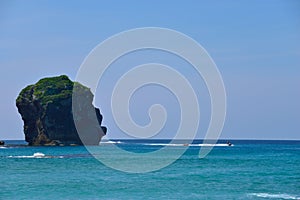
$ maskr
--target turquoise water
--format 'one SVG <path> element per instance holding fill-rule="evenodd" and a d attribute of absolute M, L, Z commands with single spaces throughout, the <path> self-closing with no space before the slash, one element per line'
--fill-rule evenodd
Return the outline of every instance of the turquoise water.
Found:
<path fill-rule="evenodd" d="M 231 141 L 235 146 L 216 146 L 209 155 L 203 159 L 198 158 L 200 147 L 190 147 L 183 156 L 172 164 L 157 171 L 140 174 L 129 174 L 109 168 L 98 161 L 83 147 L 32 147 L 8 145 L 7 147 L 0 147 L 0 172 L 1 178 L 0 199 L 300 199 L 300 141 Z M 119 146 L 129 151 L 151 152 L 161 147 L 148 144 L 164 143 L 168 141 L 123 141 Z M 50 157 L 44 158 L 34 158 L 30 157 L 36 152 L 40 152 Z M 113 154 L 111 145 L 107 144 L 99 147 Z M 178 147 L 172 147 L 176 151 Z"/>

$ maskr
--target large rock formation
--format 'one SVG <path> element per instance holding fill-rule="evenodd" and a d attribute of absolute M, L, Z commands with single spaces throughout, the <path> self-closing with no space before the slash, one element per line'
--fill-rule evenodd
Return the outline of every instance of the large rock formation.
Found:
<path fill-rule="evenodd" d="M 17 98 L 16 103 L 18 110 L 21 115 L 24 122 L 24 129 L 25 139 L 29 145 L 70 145 L 74 144 L 81 145 L 98 145 L 101 139 L 106 133 L 106 127 L 101 127 L 102 117 L 99 109 L 94 107 L 92 103 L 94 97 L 89 88 L 77 83 L 72 82 L 67 76 L 63 75 L 61 76 L 41 79 L 36 84 L 30 85 L 23 89 Z M 76 96 L 73 96 L 73 103 L 72 100 L 73 89 L 76 90 Z"/>

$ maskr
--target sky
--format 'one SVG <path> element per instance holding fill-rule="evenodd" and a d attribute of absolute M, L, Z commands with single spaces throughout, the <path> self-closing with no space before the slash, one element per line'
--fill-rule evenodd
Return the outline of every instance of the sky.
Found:
<path fill-rule="evenodd" d="M 135 1 L 28 1 L 0 0 L 0 110 L 0 139 L 24 139 L 23 123 L 15 105 L 15 100 L 22 88 L 44 77 L 65 74 L 74 80 L 78 70 L 84 59 L 95 46 L 109 37 L 120 32 L 135 28 L 148 27 L 163 27 L 181 32 L 192 38 L 204 47 L 216 64 L 223 78 L 227 97 L 227 114 L 221 138 L 240 139 L 300 139 L 300 2 L 295 0 L 277 1 L 260 1 L 256 0 L 246 1 Z M 141 51 L 125 56 L 116 61 L 105 75 L 95 94 L 95 106 L 99 107 L 104 117 L 103 123 L 109 128 L 109 138 L 122 138 L 127 136 L 118 129 L 111 115 L 110 104 L 110 97 L 114 83 L 124 70 L 146 62 L 159 62 L 166 63 L 178 70 L 190 80 L 200 100 L 201 116 L 198 138 L 203 138 L 209 122 L 210 114 L 210 101 L 203 80 L 195 74 L 193 70 L 183 67 L 189 64 L 173 55 L 157 51 Z M 180 110 L 174 96 L 166 89 L 156 86 L 142 87 L 134 95 L 130 107 L 133 119 L 139 124 L 144 125 L 148 123 L 147 109 L 153 104 L 160 102 L 165 106 L 169 117 L 158 138 L 171 138 L 178 127 Z"/>

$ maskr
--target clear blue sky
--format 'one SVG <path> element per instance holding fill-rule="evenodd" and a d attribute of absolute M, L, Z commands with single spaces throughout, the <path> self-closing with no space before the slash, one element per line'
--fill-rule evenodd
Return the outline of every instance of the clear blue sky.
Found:
<path fill-rule="evenodd" d="M 291 139 L 300 139 L 300 5 L 299 1 L 200 1 L 81 1 L 6 1 L 0 0 L 0 90 L 1 94 L 0 103 L 1 112 L 0 119 L 0 139 L 23 139 L 22 121 L 15 106 L 15 99 L 22 88 L 35 82 L 42 77 L 56 75 L 65 74 L 74 79 L 78 69 L 86 55 L 99 43 L 113 34 L 129 29 L 150 26 L 170 28 L 185 33 L 201 44 L 209 53 L 217 65 L 223 77 L 227 93 L 228 103 L 227 117 L 221 138 Z M 114 126 L 108 112 L 106 95 L 109 91 L 97 91 L 96 106 L 100 106 L 105 118 L 104 122 L 110 129 L 110 137 L 122 137 Z M 165 128 L 166 136 L 176 128 L 176 121 L 179 117 L 173 117 Z M 143 99 L 143 95 L 136 93 L 136 99 Z M 159 92 L 160 88 L 149 88 L 151 95 L 151 90 Z M 188 79 L 194 79 L 193 74 L 187 73 Z M 170 112 L 175 112 L 176 108 L 169 106 Z M 157 100 L 173 102 L 167 98 Z M 136 118 L 140 119 L 139 114 L 135 111 Z M 175 101 L 169 105 L 177 106 Z M 107 85 L 111 84 L 108 77 Z M 205 105 L 201 109 L 205 111 Z M 204 124 L 208 122 L 204 119 Z M 200 132 L 198 137 L 202 137 Z M 205 130 L 205 124 L 202 129 Z"/>

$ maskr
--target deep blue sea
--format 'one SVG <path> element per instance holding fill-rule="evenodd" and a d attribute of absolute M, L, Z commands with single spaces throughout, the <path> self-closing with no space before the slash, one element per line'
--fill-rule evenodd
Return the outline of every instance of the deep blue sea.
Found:
<path fill-rule="evenodd" d="M 257 199 L 300 199 L 300 141 L 272 141 L 250 140 L 231 140 L 232 146 L 220 145 L 215 147 L 205 158 L 200 159 L 198 155 L 201 147 L 196 145 L 190 146 L 184 154 L 172 164 L 156 171 L 145 173 L 128 173 L 112 169 L 101 163 L 82 146 L 50 147 L 27 147 L 23 141 L 6 141 L 6 146 L 0 148 L 0 199 L 144 199 Z M 159 149 L 169 141 L 163 140 L 123 140 L 117 143 L 119 147 L 128 151 L 143 153 L 153 152 Z M 110 153 L 112 159 L 116 158 L 126 160 L 126 156 L 122 158 L 114 152 L 113 144 L 106 143 L 96 147 Z M 162 162 L 183 146 L 172 146 L 171 153 L 155 160 L 158 162 Z M 42 153 L 46 156 L 40 158 L 32 156 L 36 153 Z M 223 144 L 227 141 L 220 141 L 218 143 Z M 202 141 L 194 141 L 195 145 Z M 145 163 L 149 164 L 149 160 L 145 159 Z"/>

